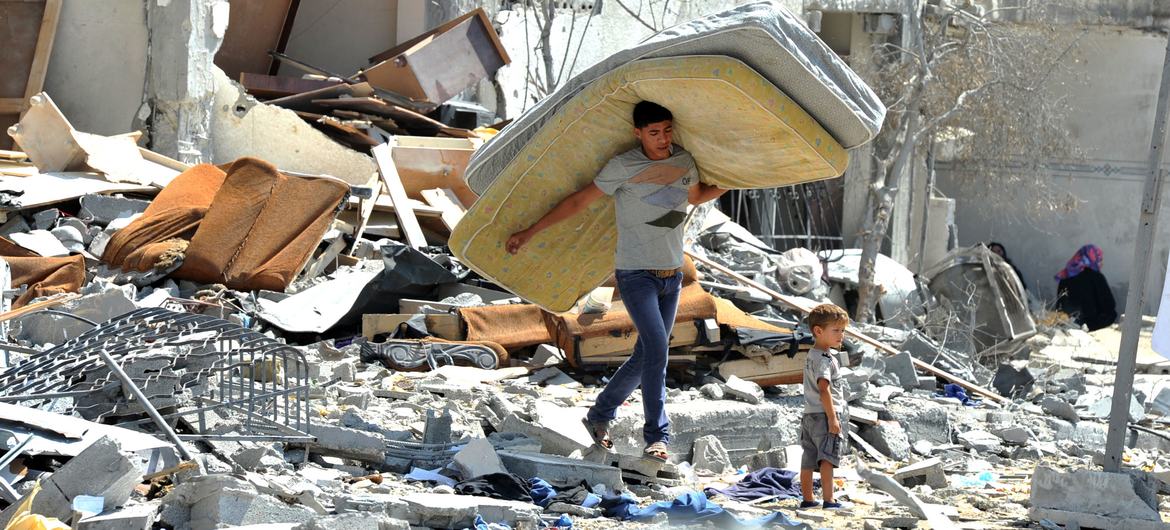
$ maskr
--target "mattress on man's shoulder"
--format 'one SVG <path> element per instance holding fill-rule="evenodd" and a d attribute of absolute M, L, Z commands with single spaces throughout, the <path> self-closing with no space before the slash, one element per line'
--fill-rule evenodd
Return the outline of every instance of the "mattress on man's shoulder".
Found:
<path fill-rule="evenodd" d="M 650 98 L 674 111 L 674 141 L 693 154 L 701 182 L 727 188 L 764 188 L 831 178 L 842 173 L 848 163 L 848 152 L 798 105 L 766 79 L 740 61 L 722 56 L 695 56 L 639 60 L 614 70 L 574 96 L 530 138 L 521 154 L 505 167 L 455 228 L 449 240 L 450 249 L 464 263 L 488 279 L 553 312 L 567 311 L 579 297 L 601 284 L 613 272 L 616 237 L 613 199 L 605 196 L 588 209 L 540 233 L 517 255 L 509 255 L 503 247 L 510 234 L 530 226 L 563 198 L 590 183 L 611 157 L 635 147 L 631 112 L 636 103 Z"/>
<path fill-rule="evenodd" d="M 775 2 L 757 2 L 707 16 L 664 30 L 635 47 L 616 53 L 574 77 L 521 116 L 477 151 L 470 161 L 465 177 L 473 190 L 481 195 L 505 166 L 511 162 L 543 125 L 553 118 L 570 99 L 594 81 L 613 70 L 636 60 L 676 56 L 721 55 L 737 59 L 746 64 L 785 93 L 828 131 L 838 143 L 848 149 L 867 143 L 878 133 L 885 115 L 885 107 L 871 89 L 795 15 Z"/>

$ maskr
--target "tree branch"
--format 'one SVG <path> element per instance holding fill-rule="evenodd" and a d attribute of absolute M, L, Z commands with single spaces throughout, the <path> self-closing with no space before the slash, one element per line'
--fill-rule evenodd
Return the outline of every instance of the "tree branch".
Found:
<path fill-rule="evenodd" d="M 652 25 L 645 22 L 639 14 L 633 11 L 621 0 L 616 0 L 619 6 L 624 10 L 631 16 L 640 23 L 652 31 L 657 32 L 658 30 Z"/>

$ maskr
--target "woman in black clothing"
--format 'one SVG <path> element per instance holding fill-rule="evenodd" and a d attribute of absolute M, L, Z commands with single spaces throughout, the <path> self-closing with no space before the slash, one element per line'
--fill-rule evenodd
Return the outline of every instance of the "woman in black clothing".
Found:
<path fill-rule="evenodd" d="M 1117 315 L 1114 298 L 1105 277 L 1100 271 L 1103 260 L 1103 253 L 1099 247 L 1089 244 L 1080 248 L 1056 276 L 1059 282 L 1057 294 L 1056 309 L 1070 315 L 1078 325 L 1085 325 L 1091 331 L 1110 326 L 1117 320 Z"/>
<path fill-rule="evenodd" d="M 1021 272 L 1006 254 L 1006 250 L 1004 246 L 997 242 L 990 242 L 985 246 L 990 250 L 1002 258 L 1013 270 L 1016 274 L 1022 286 L 1027 290 L 1027 284 Z"/>

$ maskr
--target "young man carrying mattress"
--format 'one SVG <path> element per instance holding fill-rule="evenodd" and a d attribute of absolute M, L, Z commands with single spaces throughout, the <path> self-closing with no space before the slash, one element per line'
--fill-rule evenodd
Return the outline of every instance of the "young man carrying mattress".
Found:
<path fill-rule="evenodd" d="M 593 182 L 562 200 L 532 226 L 511 236 L 505 248 L 514 255 L 539 232 L 584 210 L 604 194 L 614 196 L 618 237 L 615 278 L 622 300 L 639 334 L 633 353 L 611 379 L 583 420 L 595 442 L 608 450 L 612 448 L 607 429 L 618 408 L 635 389 L 641 385 L 645 418 L 643 434 L 646 445 L 643 455 L 663 461 L 668 458 L 669 422 L 665 412 L 665 380 L 670 334 L 674 323 L 681 285 L 683 259 L 683 233 L 687 204 L 698 205 L 722 196 L 725 190 L 699 182 L 695 163 L 690 153 L 672 143 L 672 114 L 668 109 L 648 101 L 641 101 L 633 109 L 634 134 L 641 143 L 638 147 L 614 157 L 603 168 Z"/>

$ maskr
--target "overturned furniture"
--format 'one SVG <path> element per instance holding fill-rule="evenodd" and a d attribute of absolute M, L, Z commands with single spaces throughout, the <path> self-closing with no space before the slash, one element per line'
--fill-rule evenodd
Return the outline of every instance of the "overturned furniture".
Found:
<path fill-rule="evenodd" d="M 169 423 L 181 420 L 192 433 L 179 436 L 186 439 L 209 439 L 309 441 L 309 368 L 301 351 L 229 321 L 203 315 L 175 312 L 157 307 L 135 310 L 103 324 L 52 349 L 32 356 L 0 374 L 0 401 L 58 409 L 94 421 L 127 425 L 147 424 L 152 420 L 143 417 L 147 410 L 132 397 L 134 393 L 102 359 L 104 351 Z"/>
<path fill-rule="evenodd" d="M 983 244 L 967 248 L 957 249 L 924 273 L 930 290 L 942 304 L 954 311 L 959 321 L 968 323 L 971 327 L 971 351 L 986 355 L 1003 350 L 1010 344 L 1016 344 L 1036 334 L 1036 326 L 1029 310 L 1023 286 L 1012 267 Z"/>

